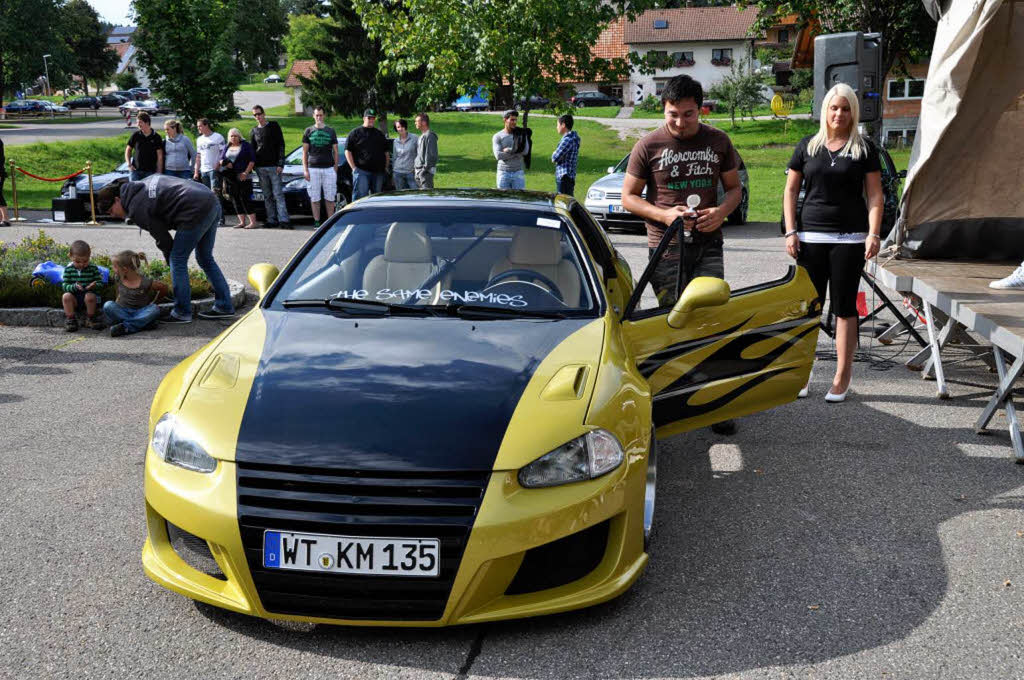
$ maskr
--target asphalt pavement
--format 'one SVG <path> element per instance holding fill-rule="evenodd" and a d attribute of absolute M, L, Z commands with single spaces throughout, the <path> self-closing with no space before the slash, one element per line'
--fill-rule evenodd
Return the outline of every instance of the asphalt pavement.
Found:
<path fill-rule="evenodd" d="M 170 368 L 222 331 L 226 324 L 203 321 L 122 338 L 85 330 L 0 327 L 0 472 L 4 480 L 0 519 L 0 604 L 0 678 L 188 677 L 479 678 L 1023 678 L 1021 642 L 1024 624 L 1024 467 L 1012 462 L 1002 413 L 988 438 L 975 435 L 972 425 L 995 379 L 976 362 L 947 367 L 953 399 L 937 401 L 934 386 L 901 366 L 910 349 L 865 342 L 848 402 L 834 405 L 822 400 L 835 366 L 828 358 L 818 361 L 810 398 L 739 420 L 739 432 L 726 438 L 701 429 L 662 442 L 651 562 L 645 574 L 625 595 L 605 605 L 556 616 L 443 630 L 364 629 L 272 623 L 196 604 L 147 581 L 139 560 L 145 533 L 142 481 L 148 407 L 159 381 Z M 782 276 L 788 264 L 775 224 L 726 228 L 726 276 L 734 288 Z M 309 226 L 293 231 L 220 229 L 215 254 L 230 278 L 241 280 L 253 262 L 283 264 L 311 233 Z M 84 237 L 97 249 L 141 248 L 155 254 L 150 237 L 122 224 L 95 228 L 52 224 L 46 231 L 63 241 Z M 615 233 L 612 239 L 638 275 L 647 255 L 643 236 Z M 16 240 L 34 228 L 0 228 L 0 241 Z M 827 354 L 832 342 L 823 334 L 818 349 Z"/>

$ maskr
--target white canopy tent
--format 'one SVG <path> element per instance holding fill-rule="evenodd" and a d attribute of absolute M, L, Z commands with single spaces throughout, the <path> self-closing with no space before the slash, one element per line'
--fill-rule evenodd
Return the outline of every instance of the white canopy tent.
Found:
<path fill-rule="evenodd" d="M 1024 260 L 1024 0 L 925 0 L 930 14 L 940 16 L 923 99 L 919 125 L 913 148 L 895 238 L 902 258 L 963 258 L 1016 261 Z"/>

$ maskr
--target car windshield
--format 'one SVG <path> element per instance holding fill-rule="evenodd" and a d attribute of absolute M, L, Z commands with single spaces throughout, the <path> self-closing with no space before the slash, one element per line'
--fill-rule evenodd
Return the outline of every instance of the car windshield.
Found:
<path fill-rule="evenodd" d="M 269 305 L 273 308 L 327 309 L 344 312 L 354 309 L 384 313 L 409 312 L 442 315 L 475 315 L 479 318 L 595 316 L 600 307 L 566 219 L 551 211 L 492 208 L 439 208 L 372 206 L 347 210 L 325 230 L 290 271 Z"/>
<path fill-rule="evenodd" d="M 614 168 L 614 173 L 625 173 L 627 168 L 629 159 L 628 153 Z"/>

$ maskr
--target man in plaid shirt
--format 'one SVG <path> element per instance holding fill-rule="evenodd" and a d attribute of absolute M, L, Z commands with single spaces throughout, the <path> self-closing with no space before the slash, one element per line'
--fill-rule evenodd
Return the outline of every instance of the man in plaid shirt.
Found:
<path fill-rule="evenodd" d="M 574 194 L 580 141 L 578 134 L 572 130 L 574 122 L 572 114 L 564 114 L 557 119 L 556 128 L 562 136 L 560 143 L 552 155 L 552 161 L 555 165 L 556 192 L 572 196 Z"/>

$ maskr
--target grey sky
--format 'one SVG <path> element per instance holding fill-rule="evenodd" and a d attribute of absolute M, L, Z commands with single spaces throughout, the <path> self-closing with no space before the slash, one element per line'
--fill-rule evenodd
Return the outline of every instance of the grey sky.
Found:
<path fill-rule="evenodd" d="M 95 9 L 103 20 L 118 25 L 131 25 L 129 16 L 130 10 L 130 0 L 88 0 L 90 5 Z"/>

